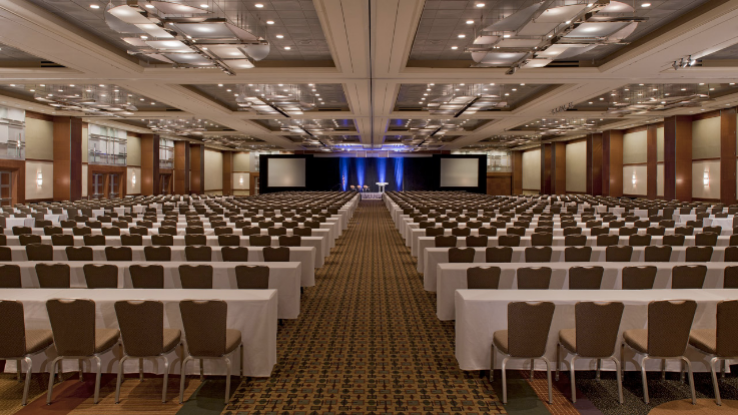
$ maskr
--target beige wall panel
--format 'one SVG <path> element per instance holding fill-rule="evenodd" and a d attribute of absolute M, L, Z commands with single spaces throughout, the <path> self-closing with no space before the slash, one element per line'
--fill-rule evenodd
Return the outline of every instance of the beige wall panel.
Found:
<path fill-rule="evenodd" d="M 209 150 L 206 149 L 204 158 L 205 166 L 204 190 L 208 192 L 216 190 L 222 190 L 223 174 L 223 157 L 221 152 Z"/>
<path fill-rule="evenodd" d="M 634 195 L 643 196 L 647 195 L 647 165 L 630 165 L 628 166 L 623 166 L 623 195 Z M 635 177 L 635 183 L 633 182 Z"/>
<path fill-rule="evenodd" d="M 705 119 L 692 121 L 692 160 L 710 158 L 720 158 L 720 141 L 721 137 L 720 126 L 720 117 L 713 117 Z"/>
<path fill-rule="evenodd" d="M 664 163 L 657 164 L 657 196 L 663 197 L 664 195 L 664 165 Z"/>
<path fill-rule="evenodd" d="M 25 196 L 26 200 L 49 199 L 53 199 L 53 184 L 54 166 L 52 161 L 26 161 L 25 165 L 26 171 Z M 40 187 L 37 182 L 39 172 L 41 173 L 42 183 Z"/>
<path fill-rule="evenodd" d="M 135 136 L 127 135 L 127 165 L 141 167 L 141 145 L 140 138 Z"/>
<path fill-rule="evenodd" d="M 587 145 L 586 141 L 580 141 L 578 142 L 566 144 L 566 192 L 586 192 L 587 178 L 586 174 L 587 158 Z"/>
<path fill-rule="evenodd" d="M 523 190 L 536 190 L 540 191 L 541 185 L 541 149 L 524 151 L 522 156 L 523 172 Z"/>
<path fill-rule="evenodd" d="M 42 160 L 46 160 L 53 161 L 53 122 L 31 118 L 26 118 L 26 130 L 25 132 L 26 146 L 25 154 L 27 159 Z M 26 198 L 30 198 L 27 194 Z"/>
<path fill-rule="evenodd" d="M 720 199 L 720 170 L 721 162 L 718 160 L 708 160 L 706 161 L 695 161 L 692 165 L 692 197 L 702 199 Z M 705 174 L 709 180 L 707 185 L 704 184 Z"/>
<path fill-rule="evenodd" d="M 233 153 L 233 171 L 242 172 L 251 171 L 250 153 L 242 152 Z"/>
<path fill-rule="evenodd" d="M 624 134 L 623 139 L 623 164 L 643 163 L 647 162 L 647 130 L 643 130 L 633 133 Z"/>
<path fill-rule="evenodd" d="M 657 127 L 657 162 L 663 162 L 664 160 L 664 129 L 663 127 L 659 127 L 658 129 Z"/>
<path fill-rule="evenodd" d="M 141 193 L 141 167 L 127 167 L 127 178 L 126 191 L 127 195 L 137 195 Z M 135 176 L 135 184 L 132 182 Z"/>
<path fill-rule="evenodd" d="M 249 173 L 233 173 L 233 187 L 234 191 L 237 190 L 248 190 L 250 185 L 250 177 Z"/>

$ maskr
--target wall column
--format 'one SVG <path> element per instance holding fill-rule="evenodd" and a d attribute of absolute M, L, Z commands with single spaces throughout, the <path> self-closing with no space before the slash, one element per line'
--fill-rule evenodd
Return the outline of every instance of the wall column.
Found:
<path fill-rule="evenodd" d="M 223 160 L 223 168 L 222 191 L 222 195 L 233 195 L 233 152 L 227 151 L 222 152 Z"/>
<path fill-rule="evenodd" d="M 692 200 L 692 116 L 681 116 L 673 116 L 665 118 L 664 125 L 664 199 L 669 200 L 676 199 L 687 202 Z"/>
<path fill-rule="evenodd" d="M 736 202 L 736 107 L 721 110 L 721 169 L 720 173 L 721 189 L 721 202 L 725 204 L 731 204 Z"/>
<path fill-rule="evenodd" d="M 587 193 L 591 195 L 602 195 L 603 193 L 602 187 L 603 183 L 602 176 L 603 151 L 602 136 L 601 132 L 587 135 L 587 164 L 586 168 L 587 176 Z"/>
<path fill-rule="evenodd" d="M 602 182 L 602 191 L 603 195 L 615 197 L 621 197 L 623 193 L 623 131 L 619 130 L 608 130 L 603 133 Z"/>
<path fill-rule="evenodd" d="M 554 189 L 553 176 L 554 172 L 553 163 L 554 156 L 553 155 L 554 149 L 553 144 L 541 144 L 541 188 L 540 193 L 547 195 L 553 194 Z"/>
<path fill-rule="evenodd" d="M 204 146 L 200 144 L 190 144 L 190 193 L 195 194 L 204 194 Z"/>
<path fill-rule="evenodd" d="M 161 194 L 159 170 L 159 136 L 154 134 L 143 134 L 140 139 L 141 143 L 141 195 L 156 195 Z"/>
<path fill-rule="evenodd" d="M 522 151 L 513 151 L 511 156 L 512 160 L 512 195 L 521 195 L 523 191 L 522 187 L 523 180 Z"/>
<path fill-rule="evenodd" d="M 189 178 L 190 166 L 190 146 L 188 142 L 180 141 L 176 141 L 174 144 L 174 194 L 185 195 L 189 194 L 190 184 Z"/>
<path fill-rule="evenodd" d="M 651 124 L 647 126 L 647 199 L 657 199 L 657 183 L 658 178 L 657 171 L 657 124 Z"/>
<path fill-rule="evenodd" d="M 53 149 L 54 177 L 49 179 L 53 180 L 54 187 L 53 192 L 55 201 L 69 200 L 73 201 L 81 199 L 82 195 L 82 118 L 58 116 L 54 117 L 53 134 Z"/>
<path fill-rule="evenodd" d="M 557 194 L 561 195 L 566 193 L 566 143 L 562 142 L 553 143 L 551 166 L 552 164 L 552 194 Z"/>

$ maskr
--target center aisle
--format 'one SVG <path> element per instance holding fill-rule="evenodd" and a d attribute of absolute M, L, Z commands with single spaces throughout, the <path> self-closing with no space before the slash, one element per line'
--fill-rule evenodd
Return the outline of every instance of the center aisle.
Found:
<path fill-rule="evenodd" d="M 288 320 L 278 333 L 278 363 L 269 379 L 250 379 L 239 386 L 224 413 L 285 411 L 309 413 L 315 412 L 356 413 L 452 413 L 456 412 L 505 413 L 486 380 L 459 370 L 454 354 L 454 322 L 441 322 L 435 316 L 435 298 L 423 290 L 422 280 L 416 270 L 414 262 L 382 201 L 362 201 L 348 227 L 337 243 L 324 267 L 316 273 L 317 285 L 306 290 L 302 299 L 300 320 Z"/>

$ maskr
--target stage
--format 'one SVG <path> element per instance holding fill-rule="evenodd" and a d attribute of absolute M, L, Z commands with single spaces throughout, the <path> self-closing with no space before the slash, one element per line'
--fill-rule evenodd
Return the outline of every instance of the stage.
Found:
<path fill-rule="evenodd" d="M 382 198 L 383 193 L 381 192 L 361 192 L 361 199 L 364 200 L 381 200 Z"/>

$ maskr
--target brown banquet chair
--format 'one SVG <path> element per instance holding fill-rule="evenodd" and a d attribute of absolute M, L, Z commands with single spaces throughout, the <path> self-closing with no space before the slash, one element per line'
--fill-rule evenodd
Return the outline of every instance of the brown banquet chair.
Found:
<path fill-rule="evenodd" d="M 501 269 L 498 267 L 489 267 L 485 268 L 479 267 L 471 267 L 467 269 L 466 277 L 467 275 L 467 289 L 498 289 L 501 275 Z"/>
<path fill-rule="evenodd" d="M 241 265 L 235 267 L 237 287 L 240 289 L 269 289 L 269 279 L 270 269 L 266 266 L 245 266 Z"/>

